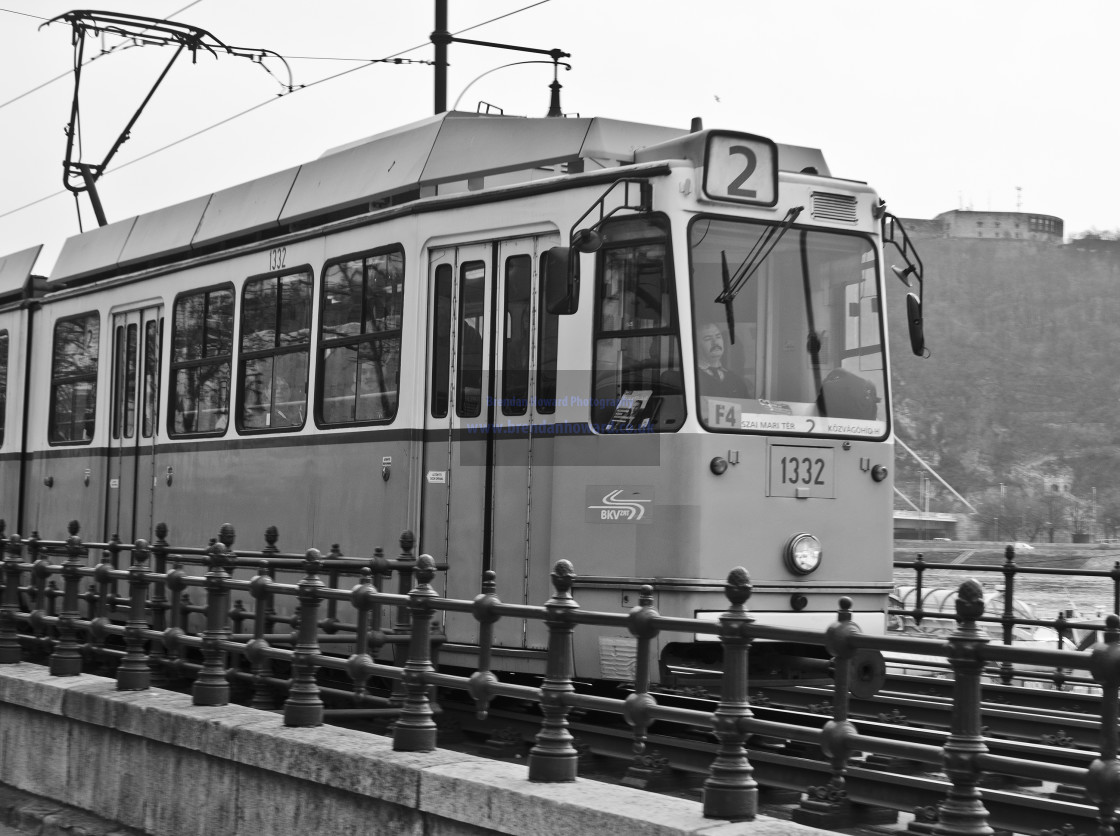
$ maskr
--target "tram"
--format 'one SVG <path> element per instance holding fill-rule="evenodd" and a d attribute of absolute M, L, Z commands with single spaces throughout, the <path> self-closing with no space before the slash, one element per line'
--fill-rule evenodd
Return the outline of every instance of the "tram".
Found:
<path fill-rule="evenodd" d="M 899 224 L 868 184 L 831 175 L 821 152 L 738 131 L 654 126 L 596 118 L 522 118 L 449 112 L 333 150 L 303 165 L 67 239 L 49 278 L 34 275 L 35 247 L 0 260 L 0 514 L 9 531 L 62 539 L 68 519 L 82 520 L 84 537 L 152 538 L 155 523 L 167 522 L 172 543 L 203 545 L 228 520 L 245 539 L 275 524 L 285 551 L 338 544 L 344 554 L 367 556 L 406 529 L 416 532 L 419 550 L 448 565 L 437 581 L 447 597 L 472 598 L 491 569 L 504 602 L 541 604 L 550 596 L 550 571 L 559 558 L 573 562 L 580 607 L 608 612 L 630 609 L 647 583 L 662 615 L 718 618 L 728 570 L 742 564 L 751 576 L 750 612 L 764 623 L 820 628 L 833 621 L 840 596 L 851 597 L 853 618 L 865 632 L 884 633 L 892 570 L 892 433 L 884 289 L 884 243 L 903 253 L 903 280 L 921 279 L 920 265 Z M 577 647 L 576 676 L 601 680 L 632 679 L 637 643 L 628 633 L 607 631 Z M 545 636 L 541 624 L 505 618 L 496 625 L 495 670 L 543 673 Z M 658 645 L 663 670 L 709 664 L 719 643 L 676 640 Z M 470 615 L 447 614 L 442 660 L 467 660 L 479 639 Z M 796 649 L 756 645 L 752 658 L 785 676 Z M 922 352 L 920 295 L 908 298 L 912 346 Z"/>

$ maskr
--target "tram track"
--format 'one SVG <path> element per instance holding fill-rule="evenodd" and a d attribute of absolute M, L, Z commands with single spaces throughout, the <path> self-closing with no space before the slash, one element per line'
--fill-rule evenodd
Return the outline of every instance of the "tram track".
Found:
<path fill-rule="evenodd" d="M 707 730 L 656 724 L 647 737 L 643 754 L 635 754 L 632 731 L 619 721 L 603 722 L 587 714 L 570 719 L 569 729 L 581 754 L 581 776 L 697 799 L 718 745 Z M 937 764 L 872 756 L 853 757 L 845 773 L 845 789 L 853 809 L 833 822 L 814 821 L 821 828 L 842 830 L 892 822 L 943 802 L 950 785 Z M 1016 780 L 985 773 L 982 792 L 992 827 L 1030 835 L 1072 826 L 1072 832 L 1093 832 L 1097 824 L 1097 811 L 1078 789 Z M 763 814 L 786 818 L 795 816 L 801 794 L 812 787 L 826 787 L 833 773 L 829 763 L 815 746 L 757 735 L 747 739 L 748 756 L 759 786 Z M 442 725 L 450 725 L 465 736 L 456 747 L 482 756 L 513 758 L 524 757 L 540 728 L 540 716 L 534 712 L 503 707 L 493 710 L 481 721 L 468 703 L 444 702 Z M 1062 746 L 990 738 L 986 741 L 992 754 L 1085 768 L 1091 763 L 1094 753 Z M 900 741 L 942 745 L 947 732 L 857 719 L 854 724 L 869 735 L 886 734 Z M 763 707 L 752 708 L 757 719 L 791 723 L 798 717 L 822 727 L 829 717 Z"/>

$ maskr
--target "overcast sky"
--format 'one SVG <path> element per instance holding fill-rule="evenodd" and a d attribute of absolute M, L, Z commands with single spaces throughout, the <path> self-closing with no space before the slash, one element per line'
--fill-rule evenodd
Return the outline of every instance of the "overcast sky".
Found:
<path fill-rule="evenodd" d="M 450 0 L 449 28 L 466 38 L 570 52 L 571 71 L 560 70 L 564 112 L 684 127 L 698 115 L 706 126 L 742 130 L 822 149 L 834 175 L 870 182 L 897 216 L 927 218 L 951 209 L 1027 211 L 1063 217 L 1067 234 L 1120 228 L 1115 160 L 1120 150 L 1120 119 L 1115 106 L 1120 3 L 1112 0 L 689 0 Z M 229 55 L 180 56 L 98 185 L 105 212 L 111 222 L 199 196 L 313 159 L 326 150 L 433 114 L 433 71 L 429 63 L 369 64 L 368 59 L 432 60 L 433 0 L 104 0 L 102 10 L 163 18 L 205 29 L 227 45 L 267 49 L 286 57 L 298 89 L 290 94 L 263 67 Z M 59 0 L 0 0 L 0 256 L 43 243 L 36 272 L 48 275 L 64 239 L 80 231 L 74 198 L 61 183 L 73 87 L 71 30 L 63 21 L 39 28 L 45 20 L 75 7 Z M 82 159 L 98 164 L 174 52 L 171 47 L 122 48 L 118 38 L 86 41 L 86 58 L 111 50 L 82 69 Z M 543 116 L 548 108 L 550 65 L 500 66 L 546 57 L 463 44 L 451 45 L 447 105 L 474 111 L 482 101 L 515 115 Z M 96 223 L 85 196 L 79 201 L 86 230 Z M 268 62 L 286 84 L 284 66 Z"/>

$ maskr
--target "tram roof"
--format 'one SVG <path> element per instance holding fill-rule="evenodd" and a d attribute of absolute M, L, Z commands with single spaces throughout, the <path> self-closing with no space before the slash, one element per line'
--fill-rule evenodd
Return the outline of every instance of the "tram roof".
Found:
<path fill-rule="evenodd" d="M 194 251 L 206 251 L 322 218 L 358 213 L 439 194 L 449 194 L 552 177 L 563 171 L 591 171 L 631 164 L 642 149 L 656 147 L 666 159 L 688 155 L 687 129 L 641 124 L 601 118 L 531 118 L 448 112 L 326 151 L 316 160 L 217 192 L 88 231 L 66 240 L 50 275 L 50 284 L 72 283 L 152 260 L 165 260 Z M 824 163 L 819 151 L 778 146 L 783 169 L 801 170 L 804 151 Z"/>
<path fill-rule="evenodd" d="M 18 298 L 23 295 L 25 286 L 30 278 L 35 264 L 43 245 L 37 245 L 30 248 L 22 250 L 0 257 L 0 303 Z"/>

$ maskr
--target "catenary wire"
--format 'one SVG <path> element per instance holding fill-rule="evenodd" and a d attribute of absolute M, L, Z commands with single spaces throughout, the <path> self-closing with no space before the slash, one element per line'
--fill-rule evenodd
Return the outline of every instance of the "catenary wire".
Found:
<path fill-rule="evenodd" d="M 201 129 L 133 159 L 114 166 L 112 170 L 117 171 L 144 160 L 231 122 L 278 100 L 298 92 L 342 77 L 359 70 L 382 63 L 392 62 L 393 59 L 429 45 L 430 41 L 425 42 L 406 48 L 381 59 L 368 59 L 366 63 L 360 65 L 300 86 L 290 92 L 263 101 Z M 456 31 L 452 34 L 461 34 L 476 29 L 547 3 L 552 0 L 539 0 L 524 7 Z M 0 213 L 0 219 L 7 217 L 63 194 L 67 191 L 62 189 L 18 207 Z M 194 5 L 202 0 L 195 0 Z"/>

